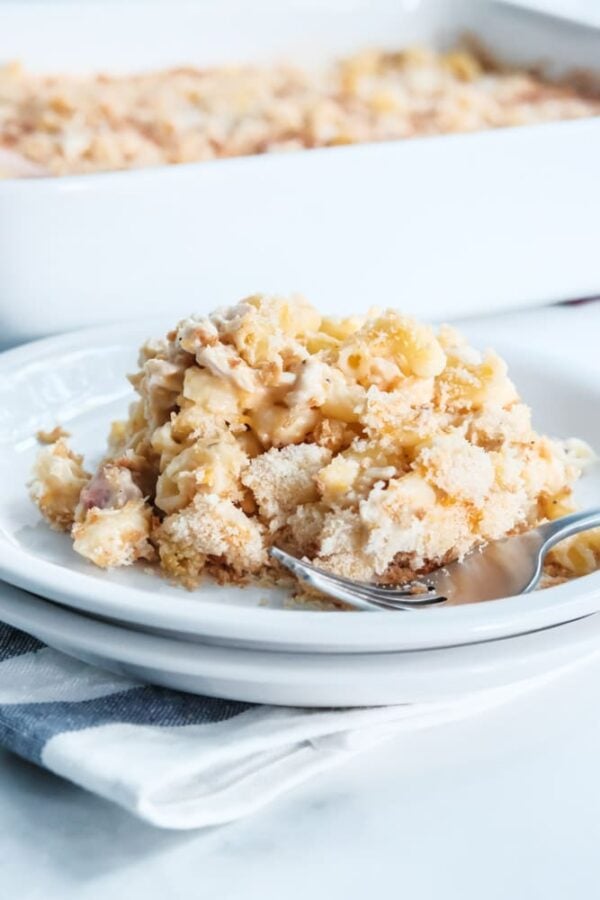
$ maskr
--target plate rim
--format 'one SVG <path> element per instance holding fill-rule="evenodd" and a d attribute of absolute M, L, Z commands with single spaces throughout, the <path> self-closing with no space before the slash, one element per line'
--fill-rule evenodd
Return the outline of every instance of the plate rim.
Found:
<path fill-rule="evenodd" d="M 282 675 L 293 670 L 295 683 L 301 683 L 305 671 L 311 664 L 322 668 L 337 667 L 341 658 L 352 668 L 360 658 L 364 667 L 373 669 L 373 654 L 363 653 L 328 654 L 312 653 L 307 662 L 306 655 L 198 644 L 160 635 L 152 635 L 132 629 L 123 624 L 102 622 L 82 612 L 53 602 L 10 585 L 3 585 L 0 591 L 0 610 L 4 616 L 9 607 L 12 627 L 28 630 L 51 648 L 51 641 L 64 639 L 66 644 L 74 646 L 78 644 L 85 650 L 105 655 L 113 661 L 151 667 L 155 666 L 160 672 L 178 671 L 183 674 L 192 674 L 205 665 L 215 677 L 232 677 L 232 664 L 238 668 L 233 677 L 241 679 L 252 673 L 254 667 L 271 666 L 275 660 L 283 667 L 278 670 Z M 418 660 L 417 665 L 425 658 L 433 662 L 437 660 L 451 667 L 463 653 L 470 657 L 468 665 L 480 668 L 491 661 L 486 656 L 487 645 L 477 644 L 429 649 L 417 654 L 404 651 L 394 651 L 377 654 L 381 675 L 385 672 L 386 664 L 410 663 Z M 556 635 L 566 625 L 584 631 L 580 642 L 594 642 L 594 651 L 600 653 L 595 638 L 585 634 L 586 627 L 595 619 L 596 629 L 600 628 L 600 614 L 594 613 L 563 624 L 546 628 L 536 632 L 513 636 L 489 643 L 506 646 L 506 641 L 514 647 Z M 538 656 L 560 653 L 565 645 L 559 642 L 551 647 L 535 647 L 534 654 Z M 481 661 L 477 658 L 480 650 L 484 655 Z"/>

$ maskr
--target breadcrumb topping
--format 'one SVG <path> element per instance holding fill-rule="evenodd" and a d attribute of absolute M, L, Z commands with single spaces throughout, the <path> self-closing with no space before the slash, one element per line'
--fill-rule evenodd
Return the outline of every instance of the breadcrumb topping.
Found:
<path fill-rule="evenodd" d="M 409 47 L 398 51 L 368 50 L 313 71 L 286 64 L 224 66 L 200 69 L 188 66 L 131 75 L 94 74 L 77 76 L 55 74 L 35 75 L 14 62 L 0 69 L 0 177 L 33 177 L 45 174 L 63 175 L 181 163 L 229 157 L 399 139 L 594 116 L 600 112 L 600 97 L 579 77 L 553 82 L 536 72 L 491 63 L 488 53 L 460 47 L 441 53 L 422 47 Z"/>

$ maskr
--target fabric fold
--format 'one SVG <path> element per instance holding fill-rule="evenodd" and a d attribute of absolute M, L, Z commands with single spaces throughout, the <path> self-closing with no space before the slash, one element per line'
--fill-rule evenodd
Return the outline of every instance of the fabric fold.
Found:
<path fill-rule="evenodd" d="M 369 748 L 405 733 L 464 718 L 505 701 L 550 676 L 512 686 L 434 702 L 387 707 L 329 710 L 270 707 L 190 694 L 142 684 L 74 660 L 6 625 L 0 625 L 0 742 L 9 749 L 88 790 L 114 802 L 154 825 L 175 830 L 222 824 L 253 813 L 287 790 Z"/>

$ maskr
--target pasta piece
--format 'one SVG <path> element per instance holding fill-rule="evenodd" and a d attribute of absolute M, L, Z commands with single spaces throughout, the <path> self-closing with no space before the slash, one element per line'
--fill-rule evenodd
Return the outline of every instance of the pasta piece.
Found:
<path fill-rule="evenodd" d="M 69 447 L 64 438 L 60 438 L 39 453 L 33 471 L 33 476 L 30 486 L 31 497 L 38 506 L 42 514 L 55 530 L 68 530 L 73 523 L 80 495 L 90 479 L 90 475 L 84 470 L 82 456 L 75 454 Z"/>

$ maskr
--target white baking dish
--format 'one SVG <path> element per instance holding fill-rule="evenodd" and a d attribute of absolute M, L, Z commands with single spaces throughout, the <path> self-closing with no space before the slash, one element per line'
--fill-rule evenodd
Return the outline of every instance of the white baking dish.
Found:
<path fill-rule="evenodd" d="M 252 291 L 303 292 L 322 307 L 340 311 L 390 303 L 429 317 L 445 317 L 600 293 L 600 118 L 482 133 L 226 160 L 175 167 L 63 178 L 0 182 L 0 345 L 84 325 L 165 312 L 177 315 L 231 301 Z M 326 0 L 280 4 L 273 0 L 256 0 L 251 4 L 222 0 L 218 4 L 2 3 L 0 59 L 19 58 L 36 69 L 139 69 L 170 64 L 289 58 L 306 62 L 376 44 L 395 47 L 414 41 L 447 46 L 466 30 L 477 33 L 495 52 L 516 62 L 546 59 L 556 71 L 599 64 L 600 31 L 503 4 L 461 0 L 419 2 L 415 0 Z"/>

